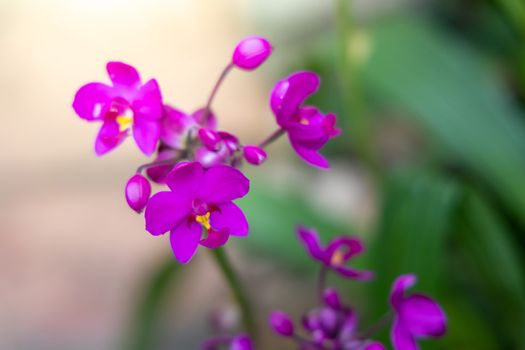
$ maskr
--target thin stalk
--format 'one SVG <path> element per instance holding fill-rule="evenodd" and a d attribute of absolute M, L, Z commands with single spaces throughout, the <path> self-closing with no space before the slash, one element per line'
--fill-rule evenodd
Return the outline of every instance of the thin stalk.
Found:
<path fill-rule="evenodd" d="M 349 4 L 350 0 L 336 0 L 335 13 L 335 19 L 338 37 L 338 46 L 337 67 L 339 72 L 341 97 L 343 104 L 343 111 L 346 117 L 341 119 L 344 125 L 347 119 L 355 142 L 354 145 L 357 155 L 367 164 L 374 174 L 377 174 L 377 163 L 373 146 L 372 123 L 366 108 L 359 79 L 359 64 L 349 52 L 348 48 L 352 38 L 357 30 L 357 26 L 353 20 Z"/>
<path fill-rule="evenodd" d="M 263 148 L 267 146 L 275 141 L 283 135 L 285 134 L 286 130 L 285 130 L 281 128 L 274 132 L 263 141 L 259 144 L 259 147 Z"/>
<path fill-rule="evenodd" d="M 392 316 L 393 316 L 391 312 L 388 312 L 382 316 L 377 322 L 361 333 L 358 337 L 360 339 L 368 339 L 370 338 L 380 331 L 389 324 L 392 320 Z"/>
<path fill-rule="evenodd" d="M 233 295 L 237 302 L 241 311 L 243 324 L 246 330 L 255 340 L 257 337 L 256 325 L 251 306 L 248 299 L 247 294 L 241 283 L 237 274 L 234 269 L 223 248 L 220 247 L 212 250 L 213 255 L 217 264 L 221 270 L 225 279 L 229 286 Z"/>
<path fill-rule="evenodd" d="M 326 288 L 326 280 L 328 269 L 327 270 L 326 266 L 322 265 L 319 273 L 318 280 L 318 290 L 319 300 L 323 301 L 323 293 Z"/>
<path fill-rule="evenodd" d="M 203 124 L 205 123 L 209 115 L 212 103 L 221 85 L 230 71 L 234 68 L 234 64 L 230 63 L 224 69 L 215 84 L 208 98 L 207 102 L 205 106 L 203 118 Z"/>

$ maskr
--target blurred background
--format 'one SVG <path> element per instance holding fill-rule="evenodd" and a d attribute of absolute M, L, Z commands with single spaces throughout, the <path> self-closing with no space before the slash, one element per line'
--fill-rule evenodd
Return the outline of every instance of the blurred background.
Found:
<path fill-rule="evenodd" d="M 197 349 L 200 341 L 213 333 L 209 326 L 210 310 L 235 322 L 236 309 L 216 267 L 203 248 L 189 266 L 179 267 L 171 256 L 168 237 L 152 237 L 144 231 L 143 218 L 129 211 L 123 196 L 123 186 L 138 164 L 147 162 L 131 141 L 101 159 L 94 156 L 93 145 L 97 127 L 81 121 L 70 108 L 75 91 L 87 81 L 108 81 L 104 68 L 108 60 L 121 60 L 137 67 L 144 78 L 157 77 L 166 102 L 189 112 L 201 106 L 239 39 L 252 34 L 265 35 L 276 47 L 268 63 L 252 74 L 235 70 L 221 90 L 214 106 L 222 128 L 239 134 L 245 143 L 257 143 L 276 128 L 267 101 L 273 82 L 295 70 L 312 69 L 323 77 L 323 86 L 310 101 L 338 114 L 344 133 L 324 150 L 333 164 L 330 173 L 312 169 L 297 159 L 284 139 L 269 147 L 270 160 L 258 169 L 248 169 L 253 191 L 241 203 L 251 223 L 251 237 L 227 245 L 257 305 L 265 349 L 294 349 L 293 345 L 270 334 L 264 327 L 267 311 L 279 307 L 297 316 L 315 303 L 315 268 L 295 239 L 294 226 L 299 223 L 316 227 L 325 239 L 343 232 L 360 235 L 370 248 L 356 265 L 377 270 L 377 280 L 365 285 L 341 284 L 346 299 L 364 313 L 363 328 L 388 309 L 387 296 L 391 282 L 399 273 L 414 272 L 420 277 L 416 288 L 437 298 L 448 312 L 450 329 L 444 340 L 423 342 L 422 349 L 525 349 L 525 273 L 525 3 L 521 0 L 288 0 L 171 0 L 0 0 L 0 84 L 2 171 L 0 175 L 0 349 Z M 386 342 L 387 330 L 378 336 Z"/>

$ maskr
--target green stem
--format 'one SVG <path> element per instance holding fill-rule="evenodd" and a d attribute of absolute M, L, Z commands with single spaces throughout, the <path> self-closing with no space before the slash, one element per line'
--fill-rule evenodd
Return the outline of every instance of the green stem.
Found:
<path fill-rule="evenodd" d="M 251 306 L 248 299 L 247 294 L 240 281 L 237 274 L 234 269 L 223 248 L 220 247 L 212 250 L 213 255 L 225 278 L 238 304 L 241 311 L 243 324 L 247 332 L 255 339 L 257 336 L 256 325 Z"/>
<path fill-rule="evenodd" d="M 349 0 L 336 0 L 335 13 L 335 19 L 338 37 L 338 46 L 337 67 L 339 71 L 341 96 L 343 104 L 343 111 L 347 118 L 342 118 L 343 123 L 348 117 L 354 141 L 354 146 L 357 154 L 369 167 L 374 174 L 378 174 L 377 169 L 378 164 L 375 158 L 375 154 L 373 147 L 372 123 L 366 108 L 359 80 L 359 64 L 349 52 L 348 48 L 357 27 L 354 22 L 350 11 Z"/>

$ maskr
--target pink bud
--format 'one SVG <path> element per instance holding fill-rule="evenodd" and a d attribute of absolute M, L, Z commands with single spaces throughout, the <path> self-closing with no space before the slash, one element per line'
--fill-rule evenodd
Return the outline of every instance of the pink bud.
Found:
<path fill-rule="evenodd" d="M 328 288 L 323 291 L 323 297 L 325 304 L 332 308 L 333 309 L 340 309 L 343 307 L 340 299 L 339 294 L 335 288 Z"/>
<path fill-rule="evenodd" d="M 269 41 L 262 37 L 254 36 L 243 39 L 243 40 L 238 43 L 233 54 L 232 63 L 239 68 L 246 70 L 253 70 L 259 67 L 270 55 L 272 51 L 272 47 Z"/>
<path fill-rule="evenodd" d="M 273 311 L 270 315 L 269 320 L 271 328 L 277 333 L 283 336 L 294 336 L 294 326 L 290 318 L 286 313 L 279 311 Z"/>
<path fill-rule="evenodd" d="M 221 140 L 221 138 L 217 132 L 209 129 L 201 128 L 198 132 L 199 139 L 200 139 L 204 146 L 210 150 L 215 151 L 218 149 L 218 144 Z"/>
<path fill-rule="evenodd" d="M 125 189 L 125 194 L 128 205 L 134 210 L 139 213 L 145 208 L 150 196 L 151 192 L 151 186 L 147 179 L 143 176 L 139 174 L 136 174 L 128 180 Z"/>
<path fill-rule="evenodd" d="M 266 152 L 261 148 L 257 146 L 247 145 L 243 147 L 243 153 L 245 160 L 249 163 L 253 165 L 260 165 L 266 160 L 267 156 Z"/>

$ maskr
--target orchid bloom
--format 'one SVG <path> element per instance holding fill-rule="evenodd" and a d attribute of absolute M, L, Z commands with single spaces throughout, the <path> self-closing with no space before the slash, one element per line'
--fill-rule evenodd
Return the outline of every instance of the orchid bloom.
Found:
<path fill-rule="evenodd" d="M 330 349 L 337 350 L 386 350 L 381 343 L 359 337 L 357 333 L 358 320 L 357 315 L 351 308 L 342 304 L 340 300 L 339 294 L 335 288 L 329 288 L 324 291 L 323 296 L 324 305 L 314 308 L 302 316 L 302 326 L 308 334 L 307 338 L 301 339 L 297 337 L 293 322 L 290 317 L 286 313 L 279 311 L 273 311 L 269 317 L 269 323 L 274 332 L 284 337 L 288 337 L 296 340 L 300 339 L 301 349 L 302 350 Z"/>
<path fill-rule="evenodd" d="M 135 68 L 122 62 L 109 62 L 106 67 L 113 85 L 96 82 L 89 83 L 81 87 L 77 92 L 72 106 L 79 117 L 89 122 L 98 122 L 103 123 L 95 140 L 95 153 L 100 156 L 110 151 L 122 143 L 131 131 L 137 145 L 143 153 L 149 156 L 154 153 L 160 136 L 160 120 L 162 116 L 162 99 L 160 90 L 156 80 L 152 79 L 142 85 L 139 74 Z"/>
<path fill-rule="evenodd" d="M 331 113 L 329 114 L 324 114 L 315 107 L 311 106 L 302 106 L 307 98 L 318 90 L 320 83 L 320 77 L 313 72 L 303 71 L 295 73 L 280 81 L 276 84 L 271 94 L 270 103 L 272 110 L 276 117 L 277 122 L 282 129 L 287 132 L 291 144 L 296 152 L 303 160 L 312 165 L 322 168 L 328 168 L 330 163 L 318 152 L 330 139 L 339 135 L 341 131 L 336 126 L 336 115 Z"/>
<path fill-rule="evenodd" d="M 409 296 L 405 295 L 406 290 L 413 286 L 416 282 L 416 275 L 407 274 L 398 277 L 393 284 L 390 296 L 390 302 L 393 307 L 395 314 L 395 318 L 391 332 L 391 336 L 393 345 L 396 350 L 415 350 L 419 349 L 416 339 L 431 337 L 440 337 L 445 334 L 447 327 L 446 315 L 438 303 L 424 294 L 413 294 Z"/>
<path fill-rule="evenodd" d="M 373 277 L 373 273 L 368 271 L 360 271 L 345 265 L 351 258 L 363 252 L 364 248 L 360 240 L 349 236 L 341 236 L 334 238 L 325 248 L 321 245 L 318 234 L 315 230 L 302 227 L 298 227 L 297 232 L 298 236 L 307 251 L 313 259 L 322 263 L 325 267 L 330 269 L 342 276 L 353 279 L 360 280 L 369 280 Z"/>
<path fill-rule="evenodd" d="M 238 236 L 247 236 L 249 229 L 248 223 L 242 211 L 233 201 L 246 195 L 249 190 L 249 180 L 238 170 L 226 165 L 216 165 L 206 169 L 198 162 L 185 162 L 177 165 L 166 177 L 166 183 L 171 191 L 159 192 L 150 198 L 145 212 L 146 230 L 153 235 L 161 235 L 170 230 L 170 240 L 172 249 L 175 256 L 181 263 L 188 263 L 195 253 L 199 244 L 212 249 L 224 245 L 231 235 Z"/>

